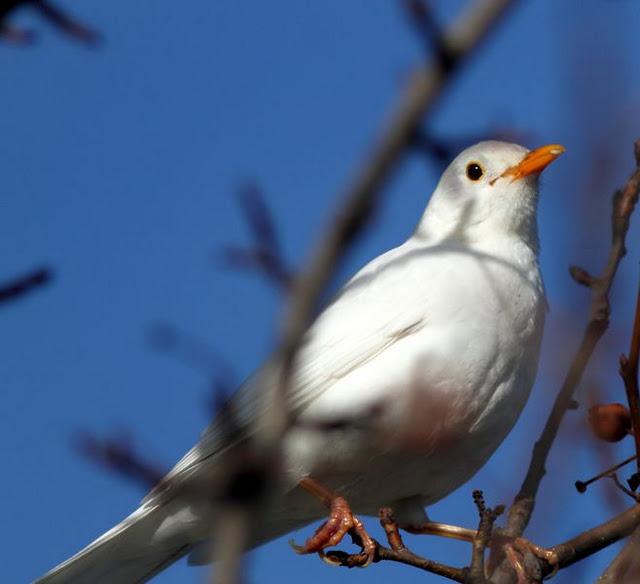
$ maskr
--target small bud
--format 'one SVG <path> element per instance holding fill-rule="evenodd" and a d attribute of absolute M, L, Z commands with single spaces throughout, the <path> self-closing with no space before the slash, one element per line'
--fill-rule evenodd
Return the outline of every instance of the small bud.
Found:
<path fill-rule="evenodd" d="M 592 430 L 597 437 L 605 441 L 612 442 L 617 442 L 621 440 L 631 432 L 631 418 L 629 410 L 623 405 L 619 403 L 593 405 L 589 411 L 588 420 Z"/>

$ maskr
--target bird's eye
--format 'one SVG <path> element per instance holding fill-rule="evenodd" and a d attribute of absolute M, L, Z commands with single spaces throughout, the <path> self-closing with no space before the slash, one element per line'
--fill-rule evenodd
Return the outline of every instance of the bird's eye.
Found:
<path fill-rule="evenodd" d="M 466 174 L 469 179 L 473 181 L 477 181 L 483 176 L 484 172 L 481 166 L 477 162 L 472 162 L 467 165 L 466 170 Z"/>

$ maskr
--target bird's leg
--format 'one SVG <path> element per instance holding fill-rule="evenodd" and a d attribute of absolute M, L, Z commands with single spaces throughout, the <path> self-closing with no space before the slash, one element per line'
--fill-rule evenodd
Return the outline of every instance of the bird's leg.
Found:
<path fill-rule="evenodd" d="M 312 478 L 308 477 L 300 481 L 299 486 L 323 502 L 329 508 L 329 517 L 302 546 L 290 542 L 295 551 L 300 554 L 318 553 L 322 559 L 332 564 L 362 567 L 369 566 L 375 557 L 376 544 L 366 531 L 360 519 L 354 515 L 345 499 L 322 485 Z M 339 544 L 348 532 L 362 548 L 361 553 L 348 555 L 324 553 L 325 549 Z"/>
<path fill-rule="evenodd" d="M 557 553 L 552 549 L 547 549 L 537 545 L 526 539 L 521 537 L 513 539 L 513 548 L 520 552 L 524 556 L 525 553 L 529 552 L 538 559 L 546 562 L 553 568 L 551 573 L 547 578 L 553 577 L 559 569 L 559 559 Z"/>
<path fill-rule="evenodd" d="M 509 561 L 517 575 L 522 568 L 521 563 L 514 560 L 517 556 L 515 552 L 519 552 L 523 557 L 527 552 L 546 562 L 553 567 L 552 576 L 558 570 L 559 562 L 557 555 L 554 551 L 541 547 L 522 537 L 515 538 L 504 535 L 498 529 L 491 537 L 490 545 L 503 548 Z M 402 528 L 409 533 L 440 536 L 468 542 L 473 542 L 477 534 L 477 530 L 436 522 L 428 521 L 419 525 L 406 525 Z"/>
<path fill-rule="evenodd" d="M 473 542 L 477 535 L 477 530 L 448 524 L 430 521 L 424 523 L 419 525 L 403 525 L 402 529 L 412 534 L 433 535 L 469 542 Z"/>

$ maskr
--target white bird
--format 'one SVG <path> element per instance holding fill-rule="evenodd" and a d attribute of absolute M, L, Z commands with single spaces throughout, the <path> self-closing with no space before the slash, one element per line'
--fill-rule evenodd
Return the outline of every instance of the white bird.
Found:
<path fill-rule="evenodd" d="M 414 233 L 407 241 L 365 265 L 344 287 L 309 330 L 297 358 L 289 396 L 291 408 L 297 413 L 297 424 L 284 436 L 282 477 L 250 545 L 257 545 L 323 517 L 327 511 L 307 490 L 327 499 L 334 522 L 297 550 L 310 553 L 335 544 L 349 527 L 360 525 L 353 514 L 375 515 L 382 506 L 392 507 L 401 526 L 425 524 L 425 509 L 467 481 L 481 468 L 511 430 L 527 401 L 536 373 L 547 302 L 538 263 L 537 199 L 539 173 L 565 149 L 554 144 L 531 151 L 514 144 L 487 140 L 465 150 L 447 167 Z M 170 487 L 152 492 L 132 515 L 36 582 L 43 584 L 135 583 L 145 581 L 187 553 L 195 564 L 209 561 L 211 525 L 217 511 L 210 497 L 197 499 L 193 490 Z M 186 486 L 220 467 L 221 454 L 237 447 L 215 419 L 200 441 L 169 474 L 164 484 Z M 250 432 L 267 380 L 265 366 L 239 389 L 232 401 L 243 432 Z"/>

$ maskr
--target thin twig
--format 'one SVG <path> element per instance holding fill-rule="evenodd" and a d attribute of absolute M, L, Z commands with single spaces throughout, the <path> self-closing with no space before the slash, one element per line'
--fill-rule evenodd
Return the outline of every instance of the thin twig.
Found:
<path fill-rule="evenodd" d="M 383 508 L 379 510 L 379 517 L 381 525 L 385 531 L 387 538 L 389 544 L 394 551 L 399 551 L 406 548 L 403 541 L 397 524 L 390 508 Z"/>
<path fill-rule="evenodd" d="M 49 283 L 52 278 L 52 273 L 50 269 L 46 267 L 41 267 L 23 276 L 18 277 L 12 281 L 0 286 L 0 303 L 16 300 L 33 290 L 41 287 Z"/>
<path fill-rule="evenodd" d="M 467 570 L 446 565 L 417 555 L 405 548 L 401 550 L 393 550 L 379 544 L 376 551 L 376 557 L 374 561 L 389 561 L 396 562 L 411 566 L 449 579 L 458 582 L 465 582 Z"/>
<path fill-rule="evenodd" d="M 288 266 L 281 248 L 274 219 L 261 190 L 256 184 L 249 184 L 238 191 L 238 199 L 240 203 L 253 240 L 253 245 L 249 247 L 243 247 L 235 245 L 225 246 L 221 253 L 221 259 L 224 266 L 231 268 L 256 271 L 262 275 L 280 291 L 288 291 L 295 274 Z"/>
<path fill-rule="evenodd" d="M 137 453 L 130 439 L 123 437 L 102 440 L 87 432 L 80 432 L 74 438 L 75 444 L 78 451 L 92 462 L 101 465 L 111 472 L 122 475 L 130 481 L 138 482 L 146 491 L 159 484 L 165 474 L 165 469 L 151 463 L 145 458 Z"/>
<path fill-rule="evenodd" d="M 403 0 L 404 8 L 424 47 L 427 54 L 432 53 L 445 69 L 452 65 L 453 55 L 449 53 L 447 46 L 442 34 L 442 30 L 435 17 L 431 7 L 425 0 Z"/>
<path fill-rule="evenodd" d="M 607 476 L 611 479 L 618 489 L 626 495 L 632 498 L 636 502 L 638 502 L 638 496 L 634 492 L 623 485 L 619 479 L 616 473 L 612 473 Z"/>
<path fill-rule="evenodd" d="M 526 476 L 509 512 L 507 531 L 511 536 L 520 536 L 528 524 L 534 507 L 536 495 L 541 481 L 545 473 L 545 467 L 548 456 L 563 418 L 572 400 L 573 393 L 580 382 L 584 371 L 596 345 L 608 327 L 609 321 L 609 292 L 619 265 L 626 252 L 625 243 L 631 215 L 637 202 L 640 191 L 640 140 L 635 143 L 636 169 L 622 189 L 616 193 L 613 199 L 612 226 L 612 242 L 607 263 L 601 275 L 592 279 L 590 286 L 592 295 L 589 318 L 582 340 L 539 439 L 535 444 Z"/>
<path fill-rule="evenodd" d="M 9 15 L 18 8 L 22 6 L 28 6 L 38 11 L 57 28 L 67 35 L 73 37 L 86 45 L 95 46 L 101 39 L 100 34 L 96 31 L 74 19 L 66 12 L 47 0 L 4 0 L 0 6 L 0 38 L 16 43 L 25 44 L 33 42 L 36 38 L 34 33 L 30 31 L 11 27 L 6 21 Z"/>
<path fill-rule="evenodd" d="M 575 482 L 575 486 L 577 491 L 581 493 L 586 492 L 588 486 L 593 483 L 605 477 L 609 477 L 613 473 L 624 466 L 628 464 L 638 457 L 635 455 L 629 457 L 621 462 L 590 478 L 584 481 L 579 480 Z"/>
<path fill-rule="evenodd" d="M 640 566 L 640 529 L 637 528 L 627 542 L 624 547 L 609 565 L 596 582 L 596 584 L 620 584 L 623 582 L 630 582 L 633 580 L 627 580 L 628 573 L 635 567 L 636 571 Z"/>
<path fill-rule="evenodd" d="M 439 563 L 417 555 L 410 551 L 405 545 L 400 534 L 399 528 L 396 522 L 391 509 L 387 508 L 382 508 L 379 512 L 380 523 L 385 532 L 390 548 L 385 547 L 376 541 L 376 554 L 373 562 L 388 561 L 399 562 L 428 572 L 436 574 L 457 582 L 465 582 L 468 570 L 454 567 Z"/>
<path fill-rule="evenodd" d="M 496 520 L 504 511 L 504 506 L 500 505 L 494 509 L 487 508 L 484 499 L 482 491 L 477 490 L 473 492 L 473 498 L 479 513 L 479 524 L 476 535 L 473 539 L 472 544 L 472 557 L 471 562 L 466 580 L 467 584 L 485 584 L 487 581 L 485 574 L 485 551 L 491 540 L 494 524 Z"/>

